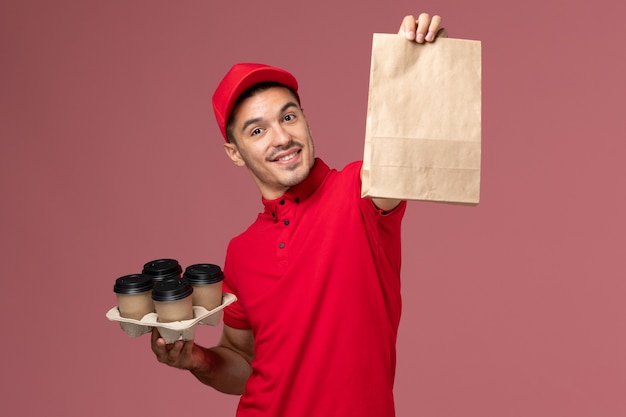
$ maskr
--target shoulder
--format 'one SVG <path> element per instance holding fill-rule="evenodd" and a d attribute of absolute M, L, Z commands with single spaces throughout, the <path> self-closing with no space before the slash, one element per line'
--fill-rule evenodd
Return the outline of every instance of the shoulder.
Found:
<path fill-rule="evenodd" d="M 347 175 L 352 175 L 356 174 L 360 176 L 360 172 L 362 167 L 362 161 L 355 161 L 348 163 L 340 172 L 344 173 Z"/>
<path fill-rule="evenodd" d="M 259 235 L 264 233 L 264 229 L 267 225 L 268 221 L 264 217 L 264 213 L 259 213 L 254 221 L 250 224 L 241 232 L 231 238 L 227 246 L 227 252 L 232 252 L 242 248 L 247 248 L 252 240 L 253 243 L 257 239 Z"/>
<path fill-rule="evenodd" d="M 328 177 L 334 179 L 332 180 L 339 181 L 345 183 L 349 183 L 360 186 L 361 179 L 360 178 L 361 169 L 362 165 L 362 161 L 355 161 L 347 164 L 341 169 L 331 169 Z"/>

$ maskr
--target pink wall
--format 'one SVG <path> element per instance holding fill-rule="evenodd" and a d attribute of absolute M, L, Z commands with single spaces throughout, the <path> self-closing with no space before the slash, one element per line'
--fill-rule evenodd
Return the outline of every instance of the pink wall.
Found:
<path fill-rule="evenodd" d="M 626 416 L 625 256 L 626 252 L 625 129 L 623 105 L 626 92 L 622 3 L 608 0 L 568 2 L 524 1 L 361 1 L 319 0 L 306 3 L 277 1 L 231 1 L 217 7 L 213 1 L 0 1 L 0 245 L 2 288 L 0 295 L 2 348 L 0 356 L 3 415 L 109 416 L 114 415 L 232 415 L 237 400 L 195 383 L 187 374 L 155 363 L 147 336 L 131 340 L 103 316 L 114 303 L 112 288 L 115 277 L 137 271 L 145 261 L 165 255 L 185 263 L 204 262 L 222 263 L 227 240 L 250 222 L 260 208 L 258 193 L 246 172 L 227 162 L 212 114 L 210 96 L 221 75 L 236 61 L 263 61 L 290 69 L 301 80 L 303 104 L 311 121 L 319 155 L 338 168 L 362 155 L 371 32 L 395 32 L 403 15 L 426 10 L 442 14 L 451 36 L 483 41 L 483 199 L 478 208 L 411 202 L 405 221 L 403 287 L 405 307 L 400 332 L 396 393 L 398 417 L 421 416 Z M 200 343 L 216 343 L 220 328 L 203 327 L 197 332 Z"/>

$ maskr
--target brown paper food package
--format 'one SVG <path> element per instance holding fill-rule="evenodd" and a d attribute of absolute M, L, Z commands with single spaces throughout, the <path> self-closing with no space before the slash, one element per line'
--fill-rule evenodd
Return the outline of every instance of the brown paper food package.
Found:
<path fill-rule="evenodd" d="M 481 41 L 445 38 L 438 38 L 434 43 L 418 44 L 395 34 L 374 34 L 373 38 L 363 168 L 362 196 L 470 204 L 478 204 L 480 191 L 481 136 Z"/>

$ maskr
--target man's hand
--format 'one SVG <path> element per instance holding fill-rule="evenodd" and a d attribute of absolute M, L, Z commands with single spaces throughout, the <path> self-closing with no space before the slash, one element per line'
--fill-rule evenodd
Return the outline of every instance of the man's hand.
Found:
<path fill-rule="evenodd" d="M 252 331 L 236 329 L 224 325 L 221 342 L 218 346 L 208 349 L 198 345 L 193 340 L 185 341 L 178 340 L 168 345 L 160 335 L 157 328 L 152 328 L 151 347 L 158 361 L 176 368 L 188 370 L 201 382 L 225 393 L 241 395 L 244 391 L 246 383 L 252 371 L 250 364 L 254 356 L 254 342 Z"/>
<path fill-rule="evenodd" d="M 437 15 L 431 16 L 426 13 L 421 13 L 417 19 L 412 15 L 406 16 L 403 19 L 398 33 L 404 36 L 408 39 L 418 43 L 433 42 L 438 37 L 446 37 L 447 35 L 445 31 L 441 26 L 442 18 Z"/>
<path fill-rule="evenodd" d="M 206 356 L 203 349 L 195 345 L 194 340 L 186 341 L 179 340 L 171 344 L 166 344 L 164 339 L 160 335 L 157 329 L 153 327 L 151 339 L 151 347 L 158 361 L 173 367 L 186 370 L 195 371 L 203 367 L 208 367 Z"/>

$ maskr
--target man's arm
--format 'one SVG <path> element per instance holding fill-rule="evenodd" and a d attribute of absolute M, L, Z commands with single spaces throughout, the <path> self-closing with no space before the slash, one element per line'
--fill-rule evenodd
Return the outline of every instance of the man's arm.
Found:
<path fill-rule="evenodd" d="M 431 16 L 426 13 L 422 13 L 416 18 L 412 15 L 404 16 L 398 33 L 404 36 L 410 41 L 414 41 L 418 43 L 432 42 L 438 37 L 445 37 L 446 33 L 441 26 L 441 17 L 437 15 Z M 384 211 L 391 211 L 402 201 L 398 199 L 372 198 L 373 203 L 380 209 Z"/>
<path fill-rule="evenodd" d="M 254 356 L 254 342 L 251 330 L 241 330 L 224 325 L 222 337 L 217 347 L 207 348 L 198 345 L 192 341 L 177 341 L 172 344 L 166 344 L 155 327 L 152 332 L 151 344 L 158 361 L 180 369 L 188 370 L 201 382 L 214 388 L 219 391 L 230 394 L 242 394 L 251 371 L 251 362 Z"/>

